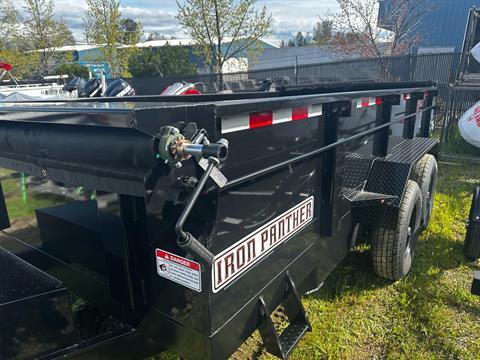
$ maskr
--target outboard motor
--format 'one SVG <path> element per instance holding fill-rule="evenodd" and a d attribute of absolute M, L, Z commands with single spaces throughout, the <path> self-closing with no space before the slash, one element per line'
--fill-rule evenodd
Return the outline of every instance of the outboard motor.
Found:
<path fill-rule="evenodd" d="M 195 87 L 201 83 L 196 84 L 187 82 L 177 82 L 167 87 L 161 94 L 161 96 L 168 96 L 191 95 L 199 95 L 202 93 Z"/>
<path fill-rule="evenodd" d="M 78 89 L 78 97 L 81 98 L 87 98 L 100 97 L 102 92 L 102 88 L 101 81 L 95 78 L 86 82 L 86 83 L 83 87 Z"/>
<path fill-rule="evenodd" d="M 256 85 L 259 86 L 258 92 L 275 92 L 276 90 L 275 82 L 270 79 L 266 79 Z"/>
<path fill-rule="evenodd" d="M 118 79 L 111 82 L 111 83 L 107 88 L 104 95 L 106 97 L 116 97 L 135 96 L 135 91 L 133 87 L 124 80 L 122 79 Z"/>
<path fill-rule="evenodd" d="M 82 88 L 84 88 L 87 83 L 88 82 L 84 79 L 80 77 L 74 77 L 73 79 L 68 82 L 64 85 L 63 90 L 66 91 L 71 94 L 72 92 L 77 91 Z"/>

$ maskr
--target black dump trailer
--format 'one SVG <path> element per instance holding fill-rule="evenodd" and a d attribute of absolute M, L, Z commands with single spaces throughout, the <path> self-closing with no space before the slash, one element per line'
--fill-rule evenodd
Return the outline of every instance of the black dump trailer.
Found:
<path fill-rule="evenodd" d="M 0 359 L 84 358 L 89 359 L 142 359 L 170 348 L 186 359 L 226 359 L 258 328 L 267 351 L 286 359 L 303 335 L 312 329 L 301 302 L 301 296 L 316 290 L 361 238 L 371 242 L 373 267 L 379 275 L 396 281 L 410 270 L 418 234 L 428 225 L 435 189 L 437 140 L 430 138 L 430 124 L 437 91 L 433 83 L 362 83 L 288 89 L 280 92 L 170 97 L 144 97 L 57 102 L 7 103 L 0 104 L 0 160 L 2 189 L 0 199 Z M 290 323 L 280 334 L 270 314 L 281 305 Z"/>

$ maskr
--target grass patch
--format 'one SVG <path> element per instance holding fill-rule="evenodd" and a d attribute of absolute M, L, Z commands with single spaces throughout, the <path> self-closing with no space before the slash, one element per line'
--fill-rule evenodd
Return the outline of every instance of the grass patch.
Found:
<path fill-rule="evenodd" d="M 467 156 L 480 156 L 480 150 L 472 145 L 466 142 L 462 137 L 456 121 L 448 130 L 448 135 L 446 139 L 442 144 L 442 151 L 447 154 L 451 154 Z"/>
<path fill-rule="evenodd" d="M 21 174 L 5 169 L 0 169 L 1 184 L 4 195 L 10 221 L 14 222 L 19 219 L 35 216 L 35 210 L 52 206 L 65 202 L 65 198 L 54 194 L 38 193 L 31 191 L 26 186 L 25 193 L 25 200 L 22 195 L 22 187 Z"/>

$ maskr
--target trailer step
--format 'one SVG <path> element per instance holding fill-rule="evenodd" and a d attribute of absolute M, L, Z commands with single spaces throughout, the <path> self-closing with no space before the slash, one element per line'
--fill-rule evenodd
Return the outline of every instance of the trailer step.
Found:
<path fill-rule="evenodd" d="M 362 207 L 372 205 L 376 205 L 381 202 L 381 203 L 385 203 L 389 204 L 394 202 L 397 198 L 397 196 L 390 195 L 371 192 L 361 190 L 351 189 L 343 189 L 341 194 L 343 198 L 351 202 L 353 207 Z"/>
<path fill-rule="evenodd" d="M 283 358 L 287 358 L 298 343 L 303 337 L 310 329 L 308 325 L 299 323 L 291 323 L 282 333 L 279 338 L 281 346 L 286 356 Z"/>
<path fill-rule="evenodd" d="M 471 293 L 474 295 L 480 296 L 480 271 L 476 270 L 474 273 L 474 279 L 472 284 Z"/>
<path fill-rule="evenodd" d="M 299 294 L 289 272 L 287 270 L 286 277 L 287 285 L 283 304 L 285 308 L 285 312 L 290 322 L 287 328 L 279 335 L 276 330 L 271 317 L 271 313 L 267 307 L 263 297 L 259 297 L 260 307 L 260 313 L 261 323 L 259 330 L 266 349 L 269 353 L 281 359 L 287 359 L 295 347 L 304 336 L 308 332 L 312 330 L 311 325 L 307 317 Z"/>

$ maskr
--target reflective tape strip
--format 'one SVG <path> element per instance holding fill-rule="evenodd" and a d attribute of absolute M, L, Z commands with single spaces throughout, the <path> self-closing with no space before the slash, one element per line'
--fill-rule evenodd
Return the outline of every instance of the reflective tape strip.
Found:
<path fill-rule="evenodd" d="M 253 113 L 249 115 L 249 128 L 254 129 L 252 128 L 256 128 L 268 126 L 273 124 L 273 113 L 271 112 L 260 112 L 258 113 Z"/>
<path fill-rule="evenodd" d="M 291 117 L 293 121 L 303 120 L 308 118 L 309 116 L 309 110 L 308 106 L 306 107 L 301 107 L 292 109 Z"/>
<path fill-rule="evenodd" d="M 237 115 L 229 116 L 228 118 L 228 122 L 227 122 L 222 119 L 222 127 L 223 125 L 222 134 L 240 131 L 249 129 L 250 127 L 250 122 L 249 117 L 244 114 L 239 114 Z"/>
<path fill-rule="evenodd" d="M 305 120 L 314 117 L 322 116 L 323 110 L 323 105 L 319 104 L 320 105 L 313 105 L 301 107 L 281 109 L 273 111 L 249 113 L 230 116 L 222 118 L 222 134 L 224 134 L 274 125 L 294 121 Z"/>
<path fill-rule="evenodd" d="M 310 105 L 308 109 L 309 116 L 312 117 L 321 116 L 323 113 L 323 105 Z"/>
<path fill-rule="evenodd" d="M 411 94 L 407 93 L 409 94 L 403 94 L 403 99 L 406 100 L 410 100 L 411 98 Z"/>
<path fill-rule="evenodd" d="M 286 122 L 291 121 L 292 111 L 291 109 L 281 109 L 273 112 L 273 124 L 277 124 Z"/>
<path fill-rule="evenodd" d="M 367 108 L 371 106 L 378 105 L 382 104 L 382 98 L 380 97 L 368 97 L 370 98 L 365 98 L 359 99 L 358 98 L 356 107 L 359 108 Z"/>

